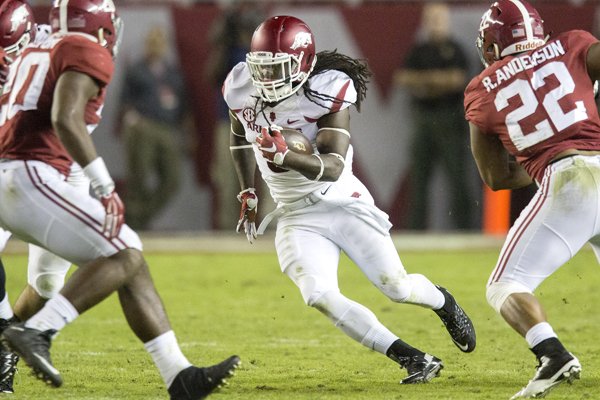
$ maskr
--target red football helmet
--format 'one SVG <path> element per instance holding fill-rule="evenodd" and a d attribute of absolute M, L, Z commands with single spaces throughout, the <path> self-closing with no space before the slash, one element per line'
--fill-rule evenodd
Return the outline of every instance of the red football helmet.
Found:
<path fill-rule="evenodd" d="M 12 59 L 18 56 L 29 43 L 34 39 L 36 31 L 35 24 L 32 11 L 29 5 L 25 1 L 19 0 L 5 0 L 0 6 L 0 46 L 5 50 L 7 57 Z"/>
<path fill-rule="evenodd" d="M 479 29 L 479 36 L 476 42 L 480 57 L 484 65 L 488 66 L 505 56 L 537 48 L 545 43 L 543 21 L 536 9 L 524 0 L 498 0 L 492 4 L 482 17 Z"/>
<path fill-rule="evenodd" d="M 264 21 L 255 31 L 252 38 L 250 51 L 245 58 L 251 73 L 253 84 L 258 90 L 263 100 L 270 102 L 275 102 L 285 99 L 297 91 L 308 78 L 316 62 L 315 41 L 311 30 L 306 23 L 297 18 L 290 16 L 275 16 Z"/>
<path fill-rule="evenodd" d="M 53 32 L 79 32 L 89 34 L 96 38 L 101 45 L 105 47 L 116 57 L 121 38 L 122 30 L 122 22 L 117 14 L 115 6 L 112 0 L 54 0 L 49 19 Z"/>

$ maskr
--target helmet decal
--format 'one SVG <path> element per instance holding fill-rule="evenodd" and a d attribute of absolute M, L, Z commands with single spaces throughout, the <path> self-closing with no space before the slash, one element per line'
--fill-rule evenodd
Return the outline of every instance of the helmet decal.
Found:
<path fill-rule="evenodd" d="M 520 0 L 509 0 L 514 4 L 515 4 L 518 9 L 522 14 L 523 22 L 525 30 L 525 35 L 528 41 L 534 39 L 533 35 L 533 31 L 532 22 L 528 11 Z M 514 37 L 514 30 L 513 35 Z"/>
<path fill-rule="evenodd" d="M 310 33 L 306 32 L 298 32 L 295 36 L 293 44 L 289 47 L 293 50 L 297 50 L 299 48 L 306 48 L 310 45 L 312 44 L 312 36 Z"/>
<path fill-rule="evenodd" d="M 481 31 L 488 28 L 493 24 L 497 24 L 504 25 L 504 23 L 500 21 L 493 19 L 492 14 L 492 9 L 490 9 L 486 11 L 482 17 L 479 28 L 480 32 Z M 494 3 L 495 6 L 498 3 Z"/>
<path fill-rule="evenodd" d="M 30 14 L 28 7 L 24 4 L 20 6 L 13 12 L 13 13 L 11 17 L 11 30 L 14 31 L 22 24 L 26 22 Z"/>

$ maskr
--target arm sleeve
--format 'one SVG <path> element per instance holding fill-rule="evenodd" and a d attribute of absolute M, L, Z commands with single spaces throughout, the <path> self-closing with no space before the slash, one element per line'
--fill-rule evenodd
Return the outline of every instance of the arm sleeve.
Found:
<path fill-rule="evenodd" d="M 63 39 L 59 45 L 53 50 L 54 54 L 52 58 L 54 64 L 53 66 L 57 71 L 57 76 L 67 71 L 73 71 L 83 73 L 91 77 L 99 83 L 101 87 L 107 86 L 111 80 L 114 70 L 114 63 L 110 54 L 107 50 L 98 44 L 88 39 L 81 37 L 74 36 Z"/>

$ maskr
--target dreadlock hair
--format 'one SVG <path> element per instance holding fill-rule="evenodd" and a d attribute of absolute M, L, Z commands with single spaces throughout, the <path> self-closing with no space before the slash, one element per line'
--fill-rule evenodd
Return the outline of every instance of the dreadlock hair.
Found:
<path fill-rule="evenodd" d="M 362 101 L 366 96 L 368 79 L 372 74 L 368 67 L 366 60 L 352 58 L 344 54 L 338 53 L 337 49 L 332 51 L 322 51 L 317 54 L 317 61 L 311 74 L 313 76 L 324 72 L 328 70 L 338 70 L 348 75 L 353 81 L 355 89 L 357 93 L 357 100 L 355 104 L 358 111 L 360 111 Z M 342 99 L 337 99 L 327 95 L 322 94 L 308 88 L 305 92 L 308 99 L 318 105 L 324 106 L 318 102 L 319 99 L 324 100 L 328 100 L 334 103 L 347 102 Z"/>

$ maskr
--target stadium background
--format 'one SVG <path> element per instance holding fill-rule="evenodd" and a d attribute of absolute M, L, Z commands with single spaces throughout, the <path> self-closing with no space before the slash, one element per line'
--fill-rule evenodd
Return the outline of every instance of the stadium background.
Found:
<path fill-rule="evenodd" d="M 336 49 L 354 57 L 367 59 L 374 74 L 362 113 L 352 117 L 353 143 L 355 147 L 355 171 L 372 192 L 378 205 L 390 215 L 395 229 L 402 229 L 408 208 L 405 196 L 409 173 L 407 166 L 411 127 L 407 92 L 392 85 L 393 72 L 402 62 L 413 41 L 419 38 L 419 23 L 423 1 L 337 1 L 272 1 L 267 9 L 270 15 L 291 14 L 305 20 L 315 32 L 317 50 Z M 118 113 L 124 66 L 139 56 L 143 50 L 146 31 L 157 25 L 164 27 L 169 34 L 171 57 L 180 64 L 185 76 L 193 109 L 197 138 L 200 144 L 193 158 L 187 158 L 184 170 L 184 185 L 177 197 L 153 223 L 152 228 L 158 231 L 207 231 L 212 228 L 215 206 L 210 183 L 208 166 L 212 155 L 213 125 L 215 121 L 215 94 L 203 77 L 209 46 L 207 33 L 222 11 L 222 5 L 207 1 L 186 3 L 153 1 L 116 2 L 125 23 L 124 39 L 117 63 L 116 74 L 109 91 L 102 122 L 94 135 L 94 140 L 116 180 L 121 183 L 125 175 L 125 157 L 119 133 Z M 559 32 L 571 29 L 583 29 L 596 33 L 600 11 L 600 1 L 532 1 L 544 18 L 547 32 Z M 451 1 L 452 32 L 471 58 L 472 76 L 479 72 L 480 66 L 474 44 L 480 17 L 489 5 L 489 1 Z M 445 207 L 447 194 L 442 176 L 438 173 L 434 182 L 432 216 L 434 230 L 446 230 L 450 224 Z M 37 21 L 47 21 L 48 6 L 35 6 Z M 479 178 L 472 162 L 471 179 L 478 184 Z M 479 216 L 482 201 L 474 205 Z M 480 200 L 481 193 L 475 193 Z"/>

